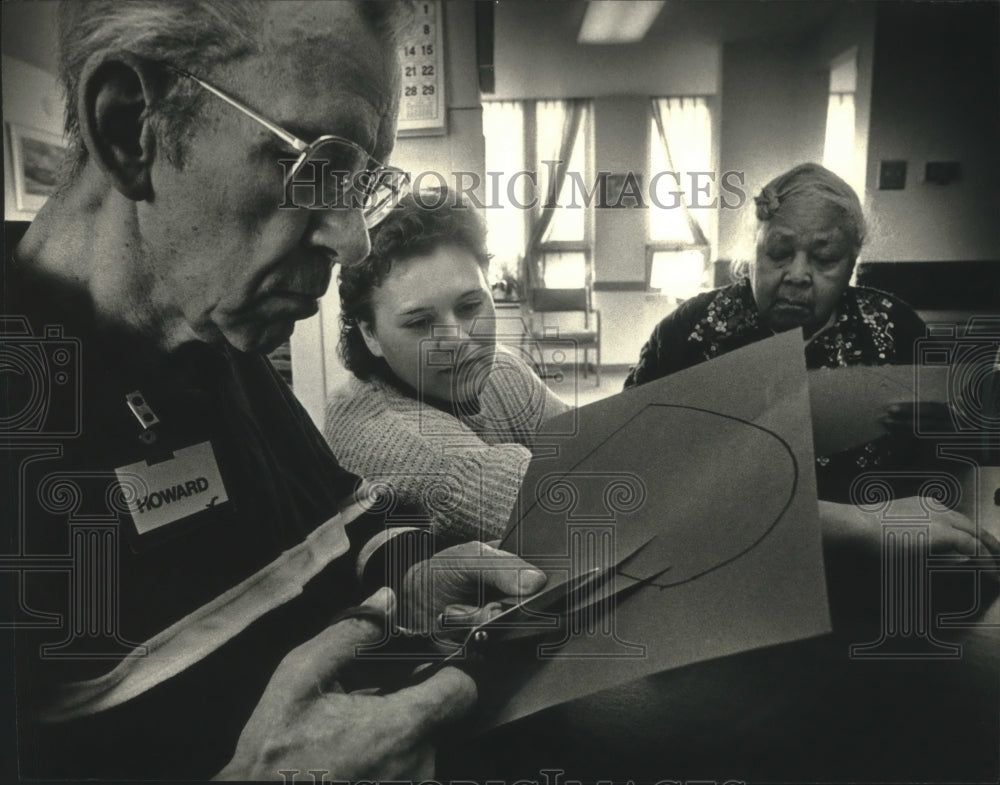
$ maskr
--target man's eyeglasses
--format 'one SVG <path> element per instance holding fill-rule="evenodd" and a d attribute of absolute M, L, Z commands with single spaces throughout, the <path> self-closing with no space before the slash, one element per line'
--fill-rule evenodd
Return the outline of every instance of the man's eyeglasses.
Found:
<path fill-rule="evenodd" d="M 191 80 L 268 129 L 299 154 L 290 169 L 286 164 L 285 188 L 285 202 L 294 204 L 295 187 L 310 189 L 313 196 L 310 207 L 318 204 L 325 207 L 353 207 L 362 209 L 366 226 L 370 229 L 383 220 L 402 197 L 409 193 L 409 177 L 403 170 L 381 164 L 355 142 L 335 135 L 323 135 L 308 143 L 263 117 L 239 101 L 191 73 L 164 63 L 167 68 Z"/>

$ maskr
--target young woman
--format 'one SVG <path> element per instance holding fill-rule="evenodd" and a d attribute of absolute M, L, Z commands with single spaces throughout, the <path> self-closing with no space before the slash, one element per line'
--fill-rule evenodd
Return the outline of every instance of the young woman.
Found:
<path fill-rule="evenodd" d="M 529 447 L 541 422 L 568 409 L 514 352 L 496 345 L 496 319 L 487 274 L 489 258 L 485 245 L 485 226 L 475 210 L 447 192 L 424 202 L 419 194 L 408 196 L 372 234 L 372 251 L 363 265 L 341 270 L 339 284 L 342 311 L 341 358 L 356 378 L 328 399 L 325 437 L 343 465 L 393 495 L 397 504 L 423 509 L 430 517 L 436 533 L 460 539 L 492 539 L 504 530 L 531 454 Z"/>

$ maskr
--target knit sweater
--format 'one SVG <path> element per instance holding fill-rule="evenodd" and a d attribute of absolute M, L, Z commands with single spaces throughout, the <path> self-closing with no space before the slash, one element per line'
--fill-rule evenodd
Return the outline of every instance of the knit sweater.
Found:
<path fill-rule="evenodd" d="M 523 361 L 501 347 L 480 396 L 478 410 L 454 403 L 450 413 L 407 394 L 396 386 L 376 378 L 365 381 L 354 379 L 328 399 L 325 414 L 324 436 L 342 465 L 391 495 L 386 504 L 401 510 L 416 506 L 428 513 L 436 534 L 459 540 L 492 539 L 503 533 L 532 453 L 529 448 L 542 421 L 569 409 Z"/>

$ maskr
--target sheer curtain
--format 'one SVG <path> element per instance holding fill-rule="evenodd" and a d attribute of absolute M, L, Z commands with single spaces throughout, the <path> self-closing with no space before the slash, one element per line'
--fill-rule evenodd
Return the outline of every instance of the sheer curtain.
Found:
<path fill-rule="evenodd" d="M 863 203 L 865 192 L 867 141 L 861 136 L 867 132 L 856 127 L 856 94 L 858 86 L 858 47 L 851 47 L 830 60 L 830 78 L 823 160 L 823 165 L 845 179 L 856 190 Z"/>
<path fill-rule="evenodd" d="M 578 200 L 576 206 L 568 206 L 574 201 L 572 182 L 564 175 L 569 172 L 576 173 L 583 182 L 587 182 L 586 171 L 586 150 L 585 139 L 589 107 L 586 102 L 576 101 L 572 106 L 566 101 L 546 101 L 536 104 L 537 152 L 541 193 L 554 193 L 554 184 L 549 182 L 552 171 L 551 161 L 558 158 L 564 150 L 562 146 L 564 129 L 570 129 L 573 119 L 568 116 L 570 112 L 578 112 L 576 129 L 568 143 L 568 153 L 563 160 L 567 162 L 560 185 L 556 203 L 562 206 L 554 210 L 542 241 L 583 241 L 585 237 L 585 212 Z"/>
<path fill-rule="evenodd" d="M 573 184 L 567 173 L 573 171 L 582 185 L 587 185 L 587 153 L 586 140 L 591 105 L 586 100 L 504 101 L 482 103 L 486 161 L 486 214 L 490 251 L 495 256 L 491 273 L 497 281 L 504 270 L 517 273 L 523 292 L 546 285 L 581 286 L 588 277 L 586 243 L 586 210 L 579 192 L 574 195 Z"/>
<path fill-rule="evenodd" d="M 584 240 L 584 210 L 557 206 L 568 204 L 569 197 L 567 173 L 573 165 L 582 166 L 583 153 L 573 154 L 582 138 L 580 131 L 585 125 L 586 101 L 576 99 L 566 101 L 540 101 L 535 104 L 535 147 L 539 189 L 539 207 L 529 214 L 530 225 L 525 249 L 524 280 L 528 290 L 544 286 L 545 274 L 543 261 L 544 243 L 559 240 Z M 556 232 L 557 228 L 559 233 L 566 232 L 573 236 L 559 236 Z"/>
<path fill-rule="evenodd" d="M 829 97 L 823 160 L 823 165 L 849 182 L 853 187 L 858 188 L 854 159 L 855 143 L 855 96 L 853 92 L 830 92 Z M 863 183 L 858 195 L 863 196 Z"/>
<path fill-rule="evenodd" d="M 705 97 L 666 97 L 651 99 L 652 117 L 650 127 L 650 178 L 661 172 L 676 172 L 661 175 L 655 185 L 649 184 L 663 208 L 652 202 L 649 211 L 649 261 L 648 286 L 678 299 L 692 296 L 711 283 L 708 276 L 709 266 L 711 222 L 714 218 L 714 210 L 698 208 L 699 202 L 707 205 L 714 196 L 698 190 L 713 186 L 707 174 L 692 177 L 692 173 L 712 173 L 712 129 L 710 108 Z"/>
<path fill-rule="evenodd" d="M 528 197 L 524 177 L 515 175 L 525 168 L 524 127 L 524 105 L 518 101 L 483 102 L 483 123 L 485 143 L 486 184 L 484 189 L 487 208 L 485 212 L 488 234 L 488 247 L 493 256 L 491 268 L 491 284 L 501 280 L 505 272 L 519 277 L 526 238 L 525 204 Z"/>
<path fill-rule="evenodd" d="M 711 172 L 711 118 L 706 99 L 701 97 L 652 98 L 652 138 L 655 143 L 651 144 L 651 176 L 666 171 L 678 173 L 679 181 L 669 174 L 660 178 L 656 190 L 660 203 L 667 206 L 662 209 L 653 204 L 650 209 L 650 240 L 707 245 L 707 223 L 697 210 L 690 209 L 697 195 L 705 202 L 705 194 L 695 195 L 692 188 L 697 185 L 703 186 L 709 181 L 701 177 L 696 183 L 690 172 Z M 672 206 L 674 198 L 669 191 L 679 191 L 677 208 Z"/>

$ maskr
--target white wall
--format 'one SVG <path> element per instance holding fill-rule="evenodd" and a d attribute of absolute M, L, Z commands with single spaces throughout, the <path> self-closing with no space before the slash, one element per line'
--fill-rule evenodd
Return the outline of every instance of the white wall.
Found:
<path fill-rule="evenodd" d="M 720 52 L 719 44 L 686 36 L 661 37 L 653 35 L 636 44 L 609 46 L 576 44 L 576 37 L 585 4 L 514 0 L 498 3 L 495 8 L 495 59 L 496 91 L 490 99 L 590 97 L 627 94 L 642 95 L 689 95 L 712 94 L 716 93 Z M 567 8 L 579 8 L 579 14 L 567 13 Z"/>
<path fill-rule="evenodd" d="M 722 89 L 721 170 L 743 172 L 748 197 L 752 197 L 768 180 L 797 164 L 809 161 L 822 162 L 829 87 L 830 60 L 852 47 L 857 48 L 858 74 L 855 101 L 855 159 L 859 171 L 867 160 L 875 21 L 875 5 L 861 3 L 844 5 L 815 35 L 781 40 L 754 40 L 727 44 L 724 49 Z M 741 259 L 752 253 L 753 203 L 749 199 L 742 211 L 721 210 L 719 216 L 719 259 Z"/>
<path fill-rule="evenodd" d="M 811 59 L 812 51 L 799 41 L 749 41 L 729 44 L 724 47 L 721 106 L 720 170 L 742 172 L 748 197 L 752 197 L 769 179 L 796 164 L 806 161 L 822 161 L 829 74 Z M 747 247 L 747 214 L 753 210 L 750 198 L 742 210 L 719 210 L 719 258 L 731 259 L 745 255 Z"/>
<path fill-rule="evenodd" d="M 875 220 L 863 258 L 886 261 L 1000 260 L 1000 54 L 1000 9 L 996 3 L 914 4 L 880 6 L 873 80 L 868 172 L 869 212 Z M 877 190 L 878 169 L 880 160 L 905 160 L 909 164 L 904 190 Z M 924 165 L 929 161 L 957 161 L 963 167 L 960 181 L 947 185 L 923 183 Z"/>
<path fill-rule="evenodd" d="M 995 141 L 1000 122 L 1000 23 L 996 4 L 859 3 L 846 5 L 814 36 L 778 43 L 752 40 L 727 44 L 723 51 L 721 168 L 744 171 L 751 194 L 775 175 L 801 161 L 822 159 L 828 64 L 833 57 L 854 45 L 859 49 L 855 124 L 858 155 L 866 164 L 866 211 L 872 224 L 862 258 L 875 261 L 1000 260 L 1000 149 Z M 720 258 L 735 258 L 746 252 L 753 223 L 747 211 L 720 213 Z M 933 160 L 958 161 L 962 166 L 962 180 L 946 187 L 923 183 L 923 165 Z M 878 171 L 880 160 L 905 159 L 909 165 L 905 190 L 878 190 Z"/>
<path fill-rule="evenodd" d="M 2 41 L 3 53 L 53 74 L 57 74 L 57 33 L 56 20 L 57 2 L 34 0 L 23 0 L 19 2 L 2 2 Z"/>
<path fill-rule="evenodd" d="M 836 58 L 852 48 L 856 53 L 857 75 L 855 89 L 855 138 L 854 161 L 855 178 L 851 182 L 864 200 L 870 128 L 872 79 L 875 41 L 875 27 L 876 7 L 869 3 L 851 3 L 841 10 L 817 41 L 813 60 L 815 64 L 825 69 Z"/>
<path fill-rule="evenodd" d="M 601 311 L 602 327 L 602 364 L 608 366 L 630 366 L 635 364 L 639 356 L 639 351 L 655 327 L 674 307 L 674 301 L 657 293 L 629 291 L 599 291 L 594 293 L 594 306 Z"/>

